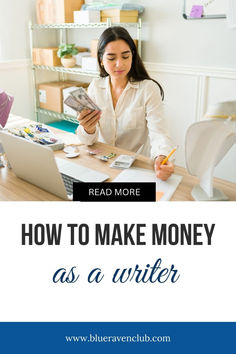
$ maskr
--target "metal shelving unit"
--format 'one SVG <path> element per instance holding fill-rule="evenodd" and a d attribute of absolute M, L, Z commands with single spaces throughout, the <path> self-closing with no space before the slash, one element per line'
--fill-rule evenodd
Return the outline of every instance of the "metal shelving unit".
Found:
<path fill-rule="evenodd" d="M 72 68 L 67 68 L 60 66 L 50 66 L 36 65 L 32 65 L 32 68 L 35 69 L 47 70 L 56 72 L 60 73 L 75 74 L 95 77 L 99 76 L 99 73 L 95 71 L 87 71 L 83 70 L 78 66 L 76 66 Z"/>
<path fill-rule="evenodd" d="M 65 120 L 74 123 L 78 124 L 78 122 L 76 118 L 72 116 L 67 115 L 63 113 L 59 113 L 52 111 L 44 109 L 37 107 L 36 110 L 37 114 L 41 114 L 46 115 L 53 118 L 60 120 Z"/>
<path fill-rule="evenodd" d="M 138 49 L 139 54 L 141 55 L 141 32 L 142 24 L 140 18 L 137 23 L 119 23 L 115 24 L 111 23 L 111 19 L 108 19 L 107 22 L 94 23 L 86 24 L 68 23 L 58 24 L 45 24 L 45 25 L 29 23 L 30 40 L 31 58 L 31 63 L 32 61 L 33 40 L 34 36 L 33 32 L 36 30 L 43 30 L 50 29 L 59 30 L 60 43 L 67 42 L 67 38 L 68 34 L 67 30 L 74 29 L 83 29 L 102 28 L 106 28 L 117 25 L 128 28 L 136 28 L 137 31 Z M 35 115 L 36 121 L 39 121 L 39 115 L 42 114 L 56 119 L 69 121 L 70 122 L 77 123 L 77 121 L 74 117 L 44 109 L 39 108 L 38 96 L 37 87 L 37 79 L 36 74 L 37 70 L 46 70 L 56 72 L 59 74 L 59 79 L 65 80 L 65 74 L 73 74 L 82 76 L 99 77 L 99 72 L 81 70 L 81 67 L 77 66 L 70 68 L 65 68 L 62 66 L 51 66 L 35 65 L 32 63 L 33 80 L 34 90 L 34 99 Z"/>
<path fill-rule="evenodd" d="M 62 29 L 81 28 L 104 28 L 112 26 L 117 25 L 124 27 L 137 27 L 141 21 L 140 18 L 138 22 L 121 23 L 113 24 L 112 25 L 111 19 L 108 18 L 107 22 L 92 23 L 86 24 L 71 23 L 55 24 L 30 24 L 31 29 Z"/>

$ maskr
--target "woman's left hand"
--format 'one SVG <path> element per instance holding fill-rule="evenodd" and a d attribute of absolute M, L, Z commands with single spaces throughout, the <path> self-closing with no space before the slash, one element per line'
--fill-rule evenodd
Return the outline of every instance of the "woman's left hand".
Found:
<path fill-rule="evenodd" d="M 174 164 L 168 160 L 163 166 L 161 163 L 165 158 L 167 156 L 161 155 L 155 159 L 154 166 L 155 171 L 157 178 L 162 179 L 160 180 L 166 181 L 171 175 L 174 171 Z"/>

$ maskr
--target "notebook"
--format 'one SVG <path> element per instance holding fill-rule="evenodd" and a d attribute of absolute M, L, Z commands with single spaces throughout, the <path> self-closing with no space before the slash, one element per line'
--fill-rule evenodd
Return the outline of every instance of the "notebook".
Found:
<path fill-rule="evenodd" d="M 165 201 L 170 200 L 173 194 L 177 188 L 183 177 L 178 175 L 173 174 L 169 177 L 167 181 L 163 181 L 157 178 L 153 170 L 138 168 L 131 167 L 131 168 L 123 170 L 113 181 L 116 182 L 156 182 L 156 201 Z"/>
<path fill-rule="evenodd" d="M 66 185 L 68 188 L 68 181 L 64 184 L 63 179 L 73 182 L 104 182 L 109 176 L 103 173 L 97 171 L 60 158 L 55 158 L 53 151 L 50 148 L 10 134 L 6 132 L 0 131 L 0 139 L 9 162 L 16 176 L 66 200 L 72 199 L 71 192 L 72 194 L 71 187 L 69 193 L 66 189 Z"/>

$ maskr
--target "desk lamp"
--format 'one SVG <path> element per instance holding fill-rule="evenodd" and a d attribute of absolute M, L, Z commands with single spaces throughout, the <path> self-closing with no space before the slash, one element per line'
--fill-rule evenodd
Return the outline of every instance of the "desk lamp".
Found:
<path fill-rule="evenodd" d="M 194 123 L 188 128 L 185 139 L 185 154 L 187 170 L 192 175 L 199 177 L 200 181 L 199 185 L 195 186 L 192 191 L 192 195 L 195 200 L 201 201 L 228 200 L 228 197 L 221 191 L 213 187 L 213 175 L 215 167 L 223 158 L 236 141 L 236 101 L 229 101 L 225 102 L 220 102 L 214 105 L 210 106 L 205 116 L 206 119 L 196 123 Z"/>
<path fill-rule="evenodd" d="M 7 122 L 8 118 L 13 102 L 14 98 L 2 90 L 0 88 L 0 130 L 5 127 L 5 126 Z M 1 159 L 1 155 L 4 151 L 2 146 L 0 142 L 0 167 L 4 165 L 3 164 Z"/>

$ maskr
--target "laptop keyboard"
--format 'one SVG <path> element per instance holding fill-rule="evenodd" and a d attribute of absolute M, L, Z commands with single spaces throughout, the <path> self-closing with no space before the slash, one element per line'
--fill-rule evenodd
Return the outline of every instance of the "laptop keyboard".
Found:
<path fill-rule="evenodd" d="M 63 173 L 61 173 L 62 178 L 67 192 L 68 193 L 66 194 L 73 195 L 73 183 L 76 182 L 81 182 L 81 181 L 70 176 Z"/>

